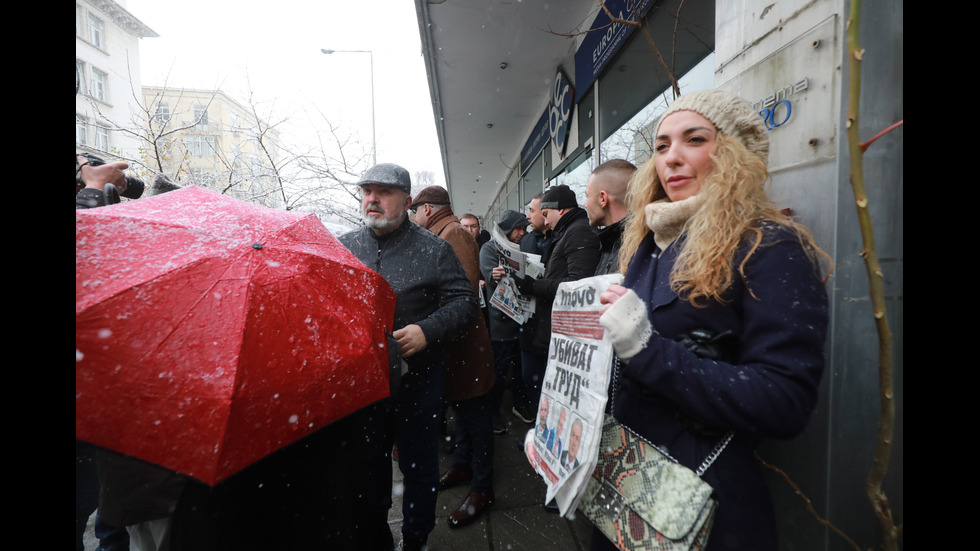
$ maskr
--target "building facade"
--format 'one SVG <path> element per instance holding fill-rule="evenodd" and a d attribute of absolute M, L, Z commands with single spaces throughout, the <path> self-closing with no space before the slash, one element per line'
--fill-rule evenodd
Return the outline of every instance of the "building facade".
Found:
<path fill-rule="evenodd" d="M 447 181 L 454 205 L 483 215 L 486 226 L 505 209 L 523 210 L 533 195 L 562 182 L 582 193 L 591 170 L 605 160 L 622 157 L 640 165 L 650 157 L 651 131 L 673 97 L 671 74 L 683 92 L 719 87 L 748 99 L 770 127 L 770 194 L 777 204 L 813 230 L 817 243 L 832 256 L 836 267 L 828 285 L 831 302 L 831 323 L 819 406 L 806 432 L 787 442 L 765 442 L 759 457 L 783 470 L 810 500 L 816 513 L 866 549 L 881 541 L 881 530 L 866 493 L 866 480 L 872 467 L 880 403 L 877 333 L 862 254 L 863 246 L 850 179 L 851 162 L 847 136 L 850 82 L 846 29 L 851 5 L 848 0 L 603 0 L 608 13 L 593 0 L 570 0 L 560 3 L 526 0 L 518 5 L 488 4 L 474 0 L 415 0 Z M 884 275 L 887 315 L 893 337 L 893 393 L 896 416 L 884 488 L 896 525 L 904 522 L 903 132 L 900 127 L 876 141 L 862 158 L 878 257 Z M 872 0 L 862 2 L 860 36 L 864 53 L 859 122 L 865 140 L 903 118 L 903 3 Z M 777 509 L 781 549 L 840 550 L 853 548 L 811 514 L 802 499 L 780 475 L 772 474 L 769 483 Z M 624 22 L 642 20 L 648 34 Z"/>
<path fill-rule="evenodd" d="M 75 5 L 76 55 L 76 151 L 93 153 L 108 160 L 117 158 L 136 159 L 140 142 L 132 133 L 120 132 L 121 128 L 134 128 L 139 110 L 137 101 L 140 79 L 139 39 L 159 36 L 114 0 L 79 0 Z"/>
<path fill-rule="evenodd" d="M 142 90 L 145 111 L 144 146 L 141 162 L 150 178 L 157 173 L 163 173 L 179 185 L 199 185 L 248 201 L 274 208 L 283 207 L 283 199 L 274 167 L 279 157 L 279 135 L 266 122 L 256 117 L 251 110 L 219 90 L 198 90 L 144 86 Z"/>

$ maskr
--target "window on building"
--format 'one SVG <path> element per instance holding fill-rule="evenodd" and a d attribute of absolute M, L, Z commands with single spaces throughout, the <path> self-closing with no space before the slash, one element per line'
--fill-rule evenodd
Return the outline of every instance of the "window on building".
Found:
<path fill-rule="evenodd" d="M 230 124 L 231 128 L 230 129 L 233 134 L 239 134 L 241 130 L 240 127 L 238 114 L 234 113 L 230 113 Z"/>
<path fill-rule="evenodd" d="M 154 117 L 159 125 L 165 125 L 170 119 L 170 108 L 168 102 L 160 101 L 157 106 Z"/>
<path fill-rule="evenodd" d="M 194 168 L 189 171 L 191 183 L 206 187 L 213 187 L 216 179 L 216 175 L 214 171 L 208 169 Z"/>
<path fill-rule="evenodd" d="M 97 126 L 95 128 L 95 148 L 101 151 L 109 151 L 109 133 L 108 128 Z"/>
<path fill-rule="evenodd" d="M 187 136 L 186 143 L 189 155 L 196 156 L 205 156 L 210 157 L 215 155 L 215 138 L 212 136 Z"/>
<path fill-rule="evenodd" d="M 89 42 L 95 46 L 104 49 L 105 27 L 104 22 L 90 13 L 88 18 L 89 34 Z"/>
<path fill-rule="evenodd" d="M 88 142 L 87 137 L 87 124 L 85 120 L 77 116 L 76 117 L 76 141 L 77 145 L 87 145 Z"/>
<path fill-rule="evenodd" d="M 105 102 L 106 100 L 107 75 L 101 71 L 93 68 L 91 71 L 91 87 L 90 92 L 91 96 L 100 101 Z"/>
<path fill-rule="evenodd" d="M 207 105 L 194 105 L 194 120 L 199 121 L 196 127 L 199 130 L 204 131 L 208 131 L 208 116 Z"/>
<path fill-rule="evenodd" d="M 84 38 L 83 32 L 84 10 L 80 5 L 76 4 L 76 8 L 75 15 L 76 15 L 75 22 L 76 36 Z"/>
<path fill-rule="evenodd" d="M 589 178 L 594 167 L 593 157 L 590 151 L 584 151 L 575 158 L 564 170 L 564 171 L 551 181 L 548 185 L 566 185 L 575 192 L 579 206 L 584 206 L 586 198 L 585 190 L 587 186 Z"/>
<path fill-rule="evenodd" d="M 517 205 L 520 207 L 530 202 L 530 198 L 544 190 L 544 179 L 543 174 L 544 156 L 543 151 L 533 162 L 522 178 L 520 183 L 524 200 Z M 506 207 L 510 209 L 515 207 Z"/>
<path fill-rule="evenodd" d="M 84 83 L 86 80 L 85 63 L 79 60 L 76 60 L 76 75 L 78 88 L 77 93 L 85 93 Z"/>
<path fill-rule="evenodd" d="M 670 90 L 654 96 L 650 102 L 643 107 L 608 136 L 601 144 L 601 162 L 620 157 L 640 166 L 652 157 L 653 134 L 657 122 L 671 100 Z M 682 94 L 687 92 L 712 88 L 714 79 L 714 54 L 711 53 L 677 80 Z"/>
<path fill-rule="evenodd" d="M 171 140 L 165 137 L 161 137 L 154 141 L 158 153 L 164 156 L 170 156 L 173 146 L 173 144 Z"/>

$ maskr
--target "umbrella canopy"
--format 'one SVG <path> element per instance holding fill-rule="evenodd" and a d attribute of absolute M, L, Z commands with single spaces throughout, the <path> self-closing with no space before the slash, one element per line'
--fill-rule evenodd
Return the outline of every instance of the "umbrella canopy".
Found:
<path fill-rule="evenodd" d="M 389 361 L 386 334 L 393 324 L 395 296 L 389 285 L 346 250 L 312 214 L 279 211 L 253 205 L 196 187 L 188 187 L 171 193 L 106 207 L 76 211 L 76 438 L 164 466 L 212 485 L 270 453 L 388 394 Z"/>

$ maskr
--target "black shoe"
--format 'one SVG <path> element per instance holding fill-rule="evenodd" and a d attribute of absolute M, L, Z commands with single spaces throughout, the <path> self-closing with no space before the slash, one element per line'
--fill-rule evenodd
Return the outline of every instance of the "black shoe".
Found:
<path fill-rule="evenodd" d="M 551 500 L 544 505 L 545 510 L 549 512 L 555 513 L 559 512 L 559 507 L 554 499 Z"/>

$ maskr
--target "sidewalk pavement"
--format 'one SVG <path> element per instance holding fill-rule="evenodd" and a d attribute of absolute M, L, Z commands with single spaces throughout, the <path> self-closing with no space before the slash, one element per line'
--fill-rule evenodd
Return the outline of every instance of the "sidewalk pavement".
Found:
<path fill-rule="evenodd" d="M 545 484 L 527 461 L 523 449 L 524 435 L 532 428 L 507 410 L 500 417 L 508 427 L 506 435 L 495 435 L 494 473 L 495 502 L 476 522 L 461 528 L 449 528 L 447 518 L 464 500 L 470 489 L 466 484 L 440 492 L 437 500 L 436 525 L 428 540 L 429 551 L 586 551 L 589 547 L 592 535 L 592 524 L 579 512 L 571 519 L 562 518 L 555 512 L 549 512 L 544 508 Z M 394 504 L 389 513 L 389 522 L 397 545 L 401 535 L 402 510 L 400 496 L 394 496 Z M 447 450 L 446 443 L 440 443 L 440 472 L 445 472 L 451 466 L 453 457 Z M 396 488 L 403 477 L 393 461 Z M 448 414 L 450 433 L 453 427 L 451 408 Z"/>

